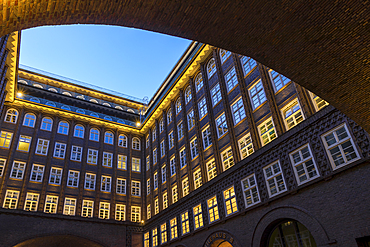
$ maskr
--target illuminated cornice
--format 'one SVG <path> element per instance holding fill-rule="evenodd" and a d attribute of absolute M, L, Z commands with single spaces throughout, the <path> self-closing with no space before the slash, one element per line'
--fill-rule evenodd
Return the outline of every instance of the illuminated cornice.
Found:
<path fill-rule="evenodd" d="M 8 67 L 6 75 L 7 81 L 6 89 L 7 93 L 6 98 L 5 100 L 9 102 L 13 102 L 15 98 L 16 80 L 17 69 L 18 65 L 19 37 L 19 32 L 14 32 L 10 34 L 9 35 L 7 43 L 6 48 L 9 51 L 7 57 L 6 62 L 6 66 Z"/>

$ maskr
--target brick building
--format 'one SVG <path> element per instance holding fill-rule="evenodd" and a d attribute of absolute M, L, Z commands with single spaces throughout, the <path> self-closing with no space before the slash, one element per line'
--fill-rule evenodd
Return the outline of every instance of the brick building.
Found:
<path fill-rule="evenodd" d="M 0 218 L 3 222 L 1 242 L 6 246 L 44 246 L 55 244 L 90 246 L 247 246 L 369 246 L 369 173 L 368 162 L 370 149 L 369 136 L 361 127 L 323 100 L 284 76 L 250 58 L 193 41 L 148 104 L 138 99 L 90 87 L 77 82 L 29 68 L 18 67 L 16 61 L 7 66 L 16 72 L 17 80 L 9 80 L 6 85 L 12 98 L 5 99 L 0 121 L 1 136 L 0 143 Z M 17 57 L 17 42 L 7 50 L 12 56 Z"/>

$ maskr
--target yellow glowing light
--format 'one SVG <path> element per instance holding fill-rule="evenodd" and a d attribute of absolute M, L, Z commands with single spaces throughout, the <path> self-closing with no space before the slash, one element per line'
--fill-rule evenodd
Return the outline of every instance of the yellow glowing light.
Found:
<path fill-rule="evenodd" d="M 144 223 L 144 220 L 142 220 L 141 223 Z"/>
<path fill-rule="evenodd" d="M 136 126 L 139 127 L 140 127 L 141 123 L 140 122 L 136 122 Z"/>
<path fill-rule="evenodd" d="M 24 96 L 23 95 L 23 93 L 19 92 L 17 92 L 17 96 L 20 97 Z"/>

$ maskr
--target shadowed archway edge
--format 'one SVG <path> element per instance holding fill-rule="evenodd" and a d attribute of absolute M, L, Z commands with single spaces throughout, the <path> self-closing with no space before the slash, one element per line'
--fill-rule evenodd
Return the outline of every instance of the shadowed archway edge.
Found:
<path fill-rule="evenodd" d="M 370 5 L 360 1 L 335 2 L 328 0 L 316 0 L 308 2 L 304 0 L 291 1 L 241 0 L 229 2 L 218 0 L 213 1 L 199 0 L 162 0 L 154 1 L 144 0 L 140 1 L 122 0 L 88 0 L 84 1 L 70 0 L 68 4 L 61 0 L 50 1 L 46 0 L 34 0 L 16 1 L 10 0 L 0 3 L 1 20 L 0 27 L 0 36 L 16 31 L 38 26 L 72 24 L 102 24 L 132 27 L 157 32 L 199 41 L 252 57 L 262 63 L 289 77 L 293 80 L 326 100 L 350 117 L 370 132 L 370 48 L 370 24 L 368 20 L 370 15 Z"/>

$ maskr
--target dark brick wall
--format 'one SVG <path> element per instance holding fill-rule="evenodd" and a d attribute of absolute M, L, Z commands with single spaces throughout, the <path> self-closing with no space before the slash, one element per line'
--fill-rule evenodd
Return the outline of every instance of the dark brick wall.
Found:
<path fill-rule="evenodd" d="M 6 35 L 0 38 L 0 112 L 2 112 L 5 100 L 6 94 L 6 90 L 5 90 L 7 82 L 6 76 L 7 70 L 7 69 L 6 65 L 5 65 L 8 52 L 6 49 L 7 40 L 9 35 Z"/>

